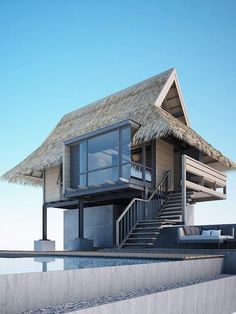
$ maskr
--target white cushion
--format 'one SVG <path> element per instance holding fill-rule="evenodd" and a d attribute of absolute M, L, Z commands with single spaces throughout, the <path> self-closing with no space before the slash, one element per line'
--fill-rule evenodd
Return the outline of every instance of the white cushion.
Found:
<path fill-rule="evenodd" d="M 202 230 L 202 234 L 200 235 L 205 236 L 210 236 L 211 234 L 211 230 Z"/>
<path fill-rule="evenodd" d="M 221 236 L 221 230 L 211 230 L 210 233 L 211 236 Z"/>

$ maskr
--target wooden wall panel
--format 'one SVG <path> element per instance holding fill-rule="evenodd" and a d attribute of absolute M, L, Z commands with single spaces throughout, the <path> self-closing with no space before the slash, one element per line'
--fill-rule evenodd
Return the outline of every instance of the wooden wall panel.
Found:
<path fill-rule="evenodd" d="M 57 183 L 60 172 L 60 168 L 58 165 L 57 167 L 47 168 L 45 171 L 45 202 L 57 201 L 60 200 L 60 184 Z"/>
<path fill-rule="evenodd" d="M 164 141 L 159 139 L 156 144 L 156 180 L 157 184 L 158 184 L 168 169 L 171 171 L 171 190 L 173 190 L 174 182 L 174 146 Z"/>

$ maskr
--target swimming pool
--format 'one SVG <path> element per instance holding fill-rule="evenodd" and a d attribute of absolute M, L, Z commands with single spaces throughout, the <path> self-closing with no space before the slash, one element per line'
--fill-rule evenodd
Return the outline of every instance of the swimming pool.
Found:
<path fill-rule="evenodd" d="M 5 258 L 0 258 L 0 274 L 14 274 L 18 273 L 39 272 L 43 272 L 59 270 L 79 269 L 88 268 L 92 268 L 105 267 L 126 265 L 143 264 L 163 262 L 168 260 L 149 259 L 139 258 L 122 258 L 100 257 L 60 257 L 54 256 L 52 257 L 45 257 Z"/>

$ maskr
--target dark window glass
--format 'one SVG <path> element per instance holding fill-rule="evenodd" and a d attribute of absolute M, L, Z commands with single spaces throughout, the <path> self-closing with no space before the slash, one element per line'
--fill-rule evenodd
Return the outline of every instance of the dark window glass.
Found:
<path fill-rule="evenodd" d="M 150 168 L 152 167 L 152 162 L 151 157 L 152 153 L 151 155 L 152 152 L 151 149 L 151 145 L 147 145 L 146 148 L 146 166 Z"/>
<path fill-rule="evenodd" d="M 111 167 L 113 168 L 102 169 L 104 170 L 99 170 L 91 172 L 88 173 L 88 185 L 90 186 L 94 185 L 109 184 L 107 185 L 114 184 L 118 179 L 118 167 Z"/>
<path fill-rule="evenodd" d="M 117 166 L 118 162 L 118 130 L 117 130 L 89 139 L 88 142 L 88 171 L 101 168 Z"/>
<path fill-rule="evenodd" d="M 131 158 L 130 154 L 131 148 L 130 150 L 131 144 L 131 128 L 129 127 L 125 127 L 127 128 L 123 128 L 121 132 L 121 148 L 122 160 L 122 164 L 125 163 L 130 162 Z"/>
<path fill-rule="evenodd" d="M 130 179 L 131 173 L 131 163 L 126 163 L 128 164 L 123 164 L 122 167 L 122 177 L 128 179 Z"/>
<path fill-rule="evenodd" d="M 132 151 L 132 161 L 139 164 L 142 164 L 142 147 L 137 147 L 139 148 L 134 148 Z"/>
<path fill-rule="evenodd" d="M 75 145 L 70 147 L 70 175 L 71 187 L 74 188 L 78 188 L 79 184 L 79 145 Z"/>
<path fill-rule="evenodd" d="M 80 173 L 82 173 L 86 172 L 87 166 L 87 143 L 88 142 L 84 141 L 80 143 Z"/>

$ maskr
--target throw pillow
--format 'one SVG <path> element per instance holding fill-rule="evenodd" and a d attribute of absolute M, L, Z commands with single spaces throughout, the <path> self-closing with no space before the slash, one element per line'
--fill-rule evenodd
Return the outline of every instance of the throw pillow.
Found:
<path fill-rule="evenodd" d="M 221 236 L 221 230 L 211 230 L 211 236 Z"/>
<path fill-rule="evenodd" d="M 203 236 L 210 236 L 211 234 L 211 230 L 203 230 L 202 233 Z"/>

